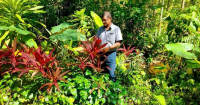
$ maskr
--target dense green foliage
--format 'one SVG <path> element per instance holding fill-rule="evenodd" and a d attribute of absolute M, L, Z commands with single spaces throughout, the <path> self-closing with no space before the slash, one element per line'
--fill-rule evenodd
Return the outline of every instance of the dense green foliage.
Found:
<path fill-rule="evenodd" d="M 111 105 L 158 104 L 164 105 L 168 104 L 173 105 L 181 105 L 200 104 L 200 70 L 200 50 L 199 46 L 200 34 L 200 0 L 0 0 L 0 100 L 1 105 L 41 104 L 86 105 Z M 99 27 L 102 26 L 101 15 L 104 11 L 110 11 L 112 15 L 112 20 L 114 24 L 120 27 L 123 37 L 123 47 L 118 49 L 116 62 L 117 66 L 116 71 L 117 81 L 113 82 L 109 79 L 109 75 L 102 72 L 99 50 L 106 45 L 99 46 L 100 40 L 94 37 Z"/>

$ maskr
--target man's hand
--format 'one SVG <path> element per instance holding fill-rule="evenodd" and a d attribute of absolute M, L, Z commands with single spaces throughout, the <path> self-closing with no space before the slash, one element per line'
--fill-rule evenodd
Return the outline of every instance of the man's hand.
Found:
<path fill-rule="evenodd" d="M 105 47 L 101 49 L 100 52 L 104 54 L 109 51 L 110 48 L 109 47 Z"/>

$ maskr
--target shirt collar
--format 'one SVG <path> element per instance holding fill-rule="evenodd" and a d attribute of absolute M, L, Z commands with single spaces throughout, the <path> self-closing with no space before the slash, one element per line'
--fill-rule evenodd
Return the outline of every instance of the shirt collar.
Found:
<path fill-rule="evenodd" d="M 111 25 L 108 30 L 109 32 L 113 27 L 113 23 L 111 23 Z M 105 26 L 104 29 L 106 30 Z"/>

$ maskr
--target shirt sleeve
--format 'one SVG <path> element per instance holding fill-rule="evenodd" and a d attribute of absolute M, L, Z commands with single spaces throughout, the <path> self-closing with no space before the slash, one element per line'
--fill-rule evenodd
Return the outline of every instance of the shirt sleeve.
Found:
<path fill-rule="evenodd" d="M 100 34 L 101 27 L 100 27 L 97 32 L 96 35 L 98 37 L 99 39 L 99 37 L 101 33 Z"/>
<path fill-rule="evenodd" d="M 116 42 L 119 41 L 123 40 L 120 28 L 117 28 L 116 32 L 116 36 L 115 40 Z"/>

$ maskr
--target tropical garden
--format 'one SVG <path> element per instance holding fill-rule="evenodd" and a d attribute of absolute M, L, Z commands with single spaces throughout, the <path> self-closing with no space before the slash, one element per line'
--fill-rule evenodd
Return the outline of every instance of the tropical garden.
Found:
<path fill-rule="evenodd" d="M 0 104 L 3 105 L 41 105 L 45 104 L 68 105 L 143 105 L 149 104 L 160 105 L 196 105 L 200 104 L 200 44 L 200 0 L 0 0 Z M 105 45 L 99 45 L 101 40 L 95 37 L 99 27 L 103 25 L 100 15 L 105 11 L 110 11 L 112 15 L 112 19 L 114 24 L 120 27 L 123 36 L 123 40 L 120 48 L 118 48 L 116 62 L 117 66 L 115 71 L 117 78 L 117 82 L 112 82 L 109 78 L 109 74 L 102 73 L 103 70 L 99 52 Z"/>

